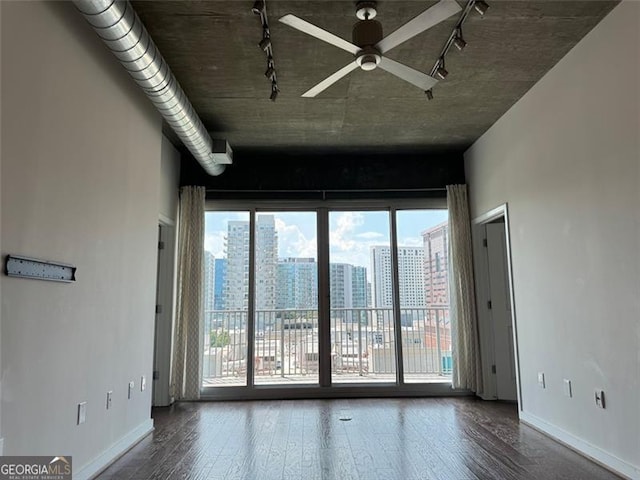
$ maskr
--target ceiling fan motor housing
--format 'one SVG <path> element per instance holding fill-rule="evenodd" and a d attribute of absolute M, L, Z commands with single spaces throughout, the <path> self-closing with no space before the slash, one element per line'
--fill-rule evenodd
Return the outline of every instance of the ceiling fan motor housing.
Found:
<path fill-rule="evenodd" d="M 353 44 L 363 49 L 358 53 L 356 61 L 362 70 L 374 70 L 381 60 L 380 52 L 374 46 L 382 39 L 383 35 L 382 25 L 377 20 L 364 20 L 356 23 L 353 28 L 352 34 Z"/>
<path fill-rule="evenodd" d="M 375 45 L 383 38 L 383 31 L 381 23 L 375 20 L 364 20 L 356 23 L 353 28 L 352 35 L 352 43 L 361 48 Z"/>

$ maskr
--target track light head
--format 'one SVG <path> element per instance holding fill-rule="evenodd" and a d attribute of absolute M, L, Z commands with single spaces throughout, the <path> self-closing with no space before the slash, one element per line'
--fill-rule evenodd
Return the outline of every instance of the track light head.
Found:
<path fill-rule="evenodd" d="M 274 102 L 275 102 L 278 95 L 278 91 L 277 86 L 276 87 L 275 84 L 272 87 L 272 92 L 270 96 L 270 100 Z"/>
<path fill-rule="evenodd" d="M 276 73 L 274 67 L 271 65 L 269 65 L 267 70 L 265 72 L 265 77 L 266 77 L 271 80 L 275 73 Z"/>
<path fill-rule="evenodd" d="M 429 101 L 433 100 L 433 98 L 434 98 L 432 89 L 428 89 L 430 90 L 426 90 L 425 93 Z"/>
<path fill-rule="evenodd" d="M 253 14 L 260 15 L 264 9 L 264 1 L 262 0 L 256 0 L 253 5 L 252 10 Z"/>
<path fill-rule="evenodd" d="M 482 17 L 485 14 L 489 7 L 489 6 L 486 2 L 482 0 L 479 0 L 474 3 L 474 8 Z"/>
<path fill-rule="evenodd" d="M 447 77 L 448 73 L 448 72 L 445 68 L 444 58 L 441 58 L 439 64 L 438 68 L 436 71 L 437 76 L 441 79 L 443 80 Z"/>
<path fill-rule="evenodd" d="M 467 44 L 465 40 L 460 36 L 456 36 L 453 43 L 458 50 L 461 51 L 465 48 Z"/>
<path fill-rule="evenodd" d="M 258 44 L 260 48 L 266 51 L 270 46 L 271 48 L 271 41 L 269 36 L 265 36 Z"/>
<path fill-rule="evenodd" d="M 458 28 L 455 35 L 453 43 L 458 50 L 461 51 L 466 47 L 467 43 L 463 38 L 461 28 Z"/>

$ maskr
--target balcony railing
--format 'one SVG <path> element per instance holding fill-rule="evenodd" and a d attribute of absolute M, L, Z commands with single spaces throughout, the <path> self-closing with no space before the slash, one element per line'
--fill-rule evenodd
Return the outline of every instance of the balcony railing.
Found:
<path fill-rule="evenodd" d="M 333 308 L 331 312 L 331 373 L 334 382 L 394 382 L 396 373 L 396 344 L 395 325 L 392 308 Z M 318 311 L 314 309 L 277 309 L 255 311 L 254 382 L 258 384 L 284 383 L 317 383 L 319 363 Z M 428 382 L 451 375 L 451 334 L 448 304 L 423 308 L 400 309 L 400 320 L 404 380 L 409 383 Z M 246 385 L 247 347 L 247 310 L 218 310 L 205 312 L 205 332 L 203 380 L 205 386 Z"/>

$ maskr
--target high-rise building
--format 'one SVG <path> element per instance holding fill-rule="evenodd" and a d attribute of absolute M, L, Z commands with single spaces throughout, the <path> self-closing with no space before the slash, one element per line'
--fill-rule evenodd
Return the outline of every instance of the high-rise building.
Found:
<path fill-rule="evenodd" d="M 415 308 L 424 307 L 425 303 L 424 276 L 424 249 L 420 247 L 412 247 L 398 246 L 398 272 L 400 280 L 399 289 L 401 308 Z M 374 299 L 374 306 L 378 308 L 391 308 L 393 304 L 393 285 L 390 246 L 372 246 L 371 251 L 371 263 Z"/>
<path fill-rule="evenodd" d="M 286 258 L 278 260 L 277 269 L 276 309 L 316 309 L 318 305 L 318 293 L 317 264 L 313 258 Z"/>
<path fill-rule="evenodd" d="M 273 310 L 276 306 L 276 277 L 278 254 L 278 246 L 274 215 L 258 215 L 256 219 L 255 244 L 255 273 L 256 277 L 255 296 L 255 310 Z"/>
<path fill-rule="evenodd" d="M 393 298 L 392 275 L 391 256 L 390 247 L 386 246 L 373 246 L 370 248 L 371 262 L 371 276 L 373 287 L 373 306 L 377 308 L 389 308 L 393 307 Z"/>
<path fill-rule="evenodd" d="M 227 260 L 223 258 L 221 259 L 215 259 L 214 266 L 214 290 L 213 292 L 214 296 L 213 309 L 217 311 L 226 309 L 225 303 L 224 288 L 226 280 Z"/>
<path fill-rule="evenodd" d="M 352 306 L 356 308 L 365 308 L 370 306 L 367 277 L 367 268 L 360 266 L 352 266 Z"/>
<path fill-rule="evenodd" d="M 449 305 L 448 272 L 448 225 L 446 222 L 422 232 L 424 245 L 425 259 L 424 266 L 425 300 L 427 305 Z"/>
<path fill-rule="evenodd" d="M 330 307 L 334 311 L 332 315 L 343 322 L 352 322 L 356 321 L 356 317 L 351 309 L 367 307 L 367 272 L 365 267 L 358 266 L 342 263 L 330 263 Z M 366 322 L 366 312 L 360 312 L 360 319 Z"/>
<path fill-rule="evenodd" d="M 341 263 L 330 263 L 330 309 L 352 308 L 352 265 Z"/>
<path fill-rule="evenodd" d="M 227 310 L 246 310 L 248 306 L 249 264 L 249 242 L 250 226 L 248 221 L 229 221 L 227 226 L 226 249 L 227 268 L 226 269 L 226 281 L 224 287 L 224 302 Z"/>
<path fill-rule="evenodd" d="M 248 308 L 250 226 L 248 221 L 229 221 L 227 230 L 226 249 L 227 262 L 226 267 L 226 281 L 224 289 L 224 303 L 227 310 L 244 310 Z M 255 272 L 256 276 L 255 295 L 255 310 L 275 310 L 276 297 L 277 234 L 275 228 L 274 215 L 258 215 L 256 219 L 255 242 Z"/>
<path fill-rule="evenodd" d="M 212 253 L 208 251 L 204 251 L 204 277 L 203 300 L 203 308 L 205 315 L 205 319 L 210 319 L 211 311 L 215 309 L 214 303 L 215 277 L 215 263 L 216 259 Z"/>

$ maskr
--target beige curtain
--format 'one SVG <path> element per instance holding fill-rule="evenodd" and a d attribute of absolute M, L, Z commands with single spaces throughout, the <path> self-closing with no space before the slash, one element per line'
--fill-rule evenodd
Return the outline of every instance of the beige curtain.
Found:
<path fill-rule="evenodd" d="M 478 329 L 475 301 L 471 231 L 471 226 L 466 185 L 448 185 L 447 190 L 447 202 L 449 219 L 450 277 L 450 296 L 451 300 L 450 315 L 452 330 L 452 354 L 453 360 L 452 383 L 454 388 L 467 389 L 481 394 L 483 386 Z"/>
<path fill-rule="evenodd" d="M 174 331 L 171 390 L 175 400 L 197 400 L 200 394 L 201 378 L 201 366 L 203 338 L 201 317 L 203 305 L 202 288 L 204 272 L 204 217 L 205 187 L 186 186 L 182 188 L 180 194 L 180 215 L 178 261 L 177 310 Z"/>

